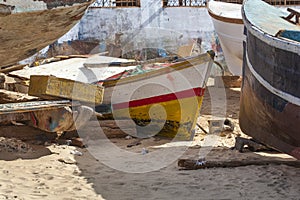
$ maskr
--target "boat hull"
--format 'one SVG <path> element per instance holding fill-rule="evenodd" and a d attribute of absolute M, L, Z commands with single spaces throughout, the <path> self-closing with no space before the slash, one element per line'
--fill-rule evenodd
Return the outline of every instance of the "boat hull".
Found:
<path fill-rule="evenodd" d="M 241 5 L 239 4 L 228 3 L 222 2 L 210 1 L 208 5 L 208 12 L 211 17 L 215 30 L 219 39 L 228 69 L 233 75 L 241 76 L 242 74 L 243 47 L 243 41 L 245 37 L 243 33 L 243 22 L 240 14 L 241 10 Z"/>
<path fill-rule="evenodd" d="M 280 151 L 291 155 L 300 160 L 300 84 L 299 80 L 300 68 L 299 62 L 300 58 L 300 44 L 296 42 L 287 41 L 277 38 L 271 34 L 274 27 L 268 29 L 270 32 L 268 34 L 262 31 L 249 22 L 247 17 L 244 13 L 244 20 L 247 31 L 247 40 L 244 46 L 243 75 L 243 80 L 241 94 L 239 121 L 241 129 L 246 134 L 251 136 L 258 141 Z M 260 21 L 255 24 L 268 28 L 268 26 L 264 26 L 265 21 Z M 276 24 L 286 24 L 284 21 Z M 253 13 L 253 18 L 257 16 Z M 272 20 L 276 17 L 271 16 Z"/>
<path fill-rule="evenodd" d="M 183 97 L 178 99 L 166 101 L 159 102 L 151 104 L 147 104 L 138 106 L 131 106 L 124 108 L 119 109 L 114 106 L 113 109 L 114 115 L 117 119 L 130 118 L 137 124 L 137 132 L 139 137 L 149 137 L 157 134 L 163 136 L 171 138 L 175 138 L 175 140 L 190 140 L 194 137 L 192 131 L 194 130 L 197 118 L 201 107 L 203 95 L 197 97 L 194 93 L 192 97 Z"/>
<path fill-rule="evenodd" d="M 300 160 L 300 146 L 299 148 L 300 138 L 299 132 L 300 128 L 300 107 L 294 104 L 290 103 L 275 95 L 258 82 L 249 69 L 249 67 L 245 63 L 244 68 L 246 74 L 243 78 L 240 103 L 239 124 L 242 131 L 256 140 L 280 151 L 291 155 Z"/>
<path fill-rule="evenodd" d="M 105 85 L 104 96 L 103 103 L 111 104 L 114 119 L 126 119 L 131 118 L 138 126 L 137 131 L 140 137 L 148 137 L 158 134 L 164 136 L 171 137 L 177 140 L 189 140 L 193 137 L 193 133 L 200 110 L 206 83 L 211 70 L 212 60 L 210 54 L 204 54 L 195 58 L 184 61 L 159 70 L 144 74 L 122 79 L 117 84 L 111 85 Z"/>
<path fill-rule="evenodd" d="M 0 12 L 0 34 L 0 39 L 1 43 L 0 48 L 0 66 L 6 66 L 14 64 L 33 55 L 43 48 L 54 42 L 72 28 L 81 18 L 92 1 L 83 1 L 86 3 L 78 3 L 71 6 L 62 6 L 64 1 L 54 1 L 50 5 L 51 1 L 44 5 L 45 8 L 37 6 L 31 9 L 30 7 L 30 3 L 27 3 L 29 8 L 23 5 L 18 5 L 18 3 L 13 3 L 10 5 L 8 0 L 5 5 L 1 4 L 2 6 L 13 6 L 13 10 L 5 12 Z M 19 2 L 22 4 L 23 0 Z"/>
<path fill-rule="evenodd" d="M 220 41 L 221 47 L 223 51 L 226 63 L 229 71 L 234 75 L 242 76 L 243 48 L 243 42 L 246 38 L 244 34 L 244 26 L 242 18 L 241 11 L 242 5 L 237 3 L 230 3 L 218 1 L 211 0 L 208 4 L 208 12 L 212 19 L 213 24 L 216 32 Z M 294 9 L 299 9 L 300 5 L 297 5 L 297 2 L 289 2 L 288 6 L 279 4 L 275 6 L 285 11 L 288 7 L 292 7 Z"/>

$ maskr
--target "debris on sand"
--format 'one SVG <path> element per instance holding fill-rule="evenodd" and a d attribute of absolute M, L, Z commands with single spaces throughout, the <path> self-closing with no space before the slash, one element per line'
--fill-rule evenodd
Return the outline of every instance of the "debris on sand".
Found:
<path fill-rule="evenodd" d="M 0 151 L 13 152 L 18 152 L 23 153 L 32 152 L 32 149 L 29 144 L 26 143 L 18 139 L 14 138 L 10 138 L 0 137 Z"/>

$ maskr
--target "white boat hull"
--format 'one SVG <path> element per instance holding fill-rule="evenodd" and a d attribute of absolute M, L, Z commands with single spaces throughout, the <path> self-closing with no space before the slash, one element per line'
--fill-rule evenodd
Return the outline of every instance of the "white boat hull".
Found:
<path fill-rule="evenodd" d="M 208 5 L 208 11 L 211 17 L 216 32 L 218 36 L 228 69 L 233 75 L 237 75 L 242 76 L 243 49 L 243 43 L 246 39 L 246 36 L 244 34 L 244 26 L 241 13 L 242 6 L 241 4 L 224 2 L 211 0 Z M 291 4 L 289 7 L 292 7 L 294 9 L 300 9 L 300 5 Z M 285 10 L 289 6 L 280 5 L 275 6 L 281 9 Z"/>
<path fill-rule="evenodd" d="M 241 14 L 241 5 L 239 4 L 228 3 L 222 2 L 210 1 L 208 7 L 208 11 L 210 15 L 213 22 L 214 27 L 219 39 L 224 55 L 225 59 L 228 69 L 233 75 L 237 75 L 241 76 L 242 74 L 243 45 L 243 40 L 245 40 L 245 37 L 243 33 L 243 24 Z"/>
<path fill-rule="evenodd" d="M 117 83 L 117 87 L 106 87 L 105 92 L 104 99 L 104 103 L 111 103 L 115 105 L 117 104 L 128 103 L 129 101 L 133 101 L 140 100 L 146 98 L 170 94 L 171 93 L 176 93 L 192 89 L 199 88 L 204 88 L 208 77 L 209 65 L 205 62 L 198 64 L 199 61 L 195 59 L 195 62 L 187 63 L 192 67 L 184 67 L 183 69 L 179 70 L 168 67 L 157 74 L 153 74 L 152 78 L 150 74 L 146 77 L 140 76 L 142 77 L 138 79 L 134 79 L 128 78 L 128 81 Z M 198 59 L 200 60 L 204 58 Z"/>
<path fill-rule="evenodd" d="M 111 104 L 113 117 L 115 119 L 126 119 L 131 118 L 135 123 L 139 125 L 138 132 L 143 137 L 147 137 L 150 135 L 160 134 L 169 137 L 176 137 L 176 139 L 191 139 L 193 130 L 195 126 L 200 110 L 205 88 L 210 72 L 213 61 L 210 54 L 203 54 L 184 61 L 175 63 L 160 69 L 141 74 L 128 77 L 112 82 L 105 82 L 103 85 L 105 89 L 104 91 L 103 104 Z"/>
<path fill-rule="evenodd" d="M 227 66 L 229 70 L 233 75 L 237 75 L 241 76 L 242 74 L 242 70 L 243 48 L 243 39 L 244 41 L 245 37 L 243 34 L 243 25 L 241 24 L 237 24 L 225 22 L 219 20 L 213 19 L 213 23 L 221 45 L 224 55 Z"/>

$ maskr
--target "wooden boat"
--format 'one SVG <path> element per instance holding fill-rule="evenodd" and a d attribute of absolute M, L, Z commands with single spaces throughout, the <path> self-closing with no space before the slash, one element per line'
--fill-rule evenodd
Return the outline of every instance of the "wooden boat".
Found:
<path fill-rule="evenodd" d="M 148 137 L 158 134 L 180 140 L 186 140 L 192 138 L 197 118 L 200 110 L 205 88 L 210 72 L 213 61 L 214 53 L 210 52 L 204 54 L 182 60 L 177 62 L 169 63 L 158 69 L 136 75 L 130 76 L 113 81 L 107 81 L 103 83 L 104 91 L 103 104 L 110 104 L 111 106 L 114 119 L 133 119 L 138 126 L 138 137 Z"/>
<path fill-rule="evenodd" d="M 243 23 L 241 13 L 241 4 L 210 0 L 208 4 L 208 12 L 211 17 L 214 27 L 219 39 L 228 69 L 233 75 L 242 76 L 242 59 L 243 55 L 242 44 L 245 37 L 243 34 Z"/>
<path fill-rule="evenodd" d="M 251 136 L 256 140 L 269 146 L 300 159 L 300 83 L 299 75 L 300 73 L 300 42 L 295 39 L 300 37 L 299 12 L 298 15 L 298 24 L 290 22 L 292 17 L 288 12 L 279 9 L 259 0 L 249 0 L 244 3 L 242 10 L 243 19 L 246 30 L 247 37 L 244 49 L 243 76 L 243 80 L 241 94 L 239 122 L 242 131 Z"/>
<path fill-rule="evenodd" d="M 139 137 L 148 137 L 159 133 L 164 136 L 173 137 L 178 140 L 187 139 L 191 139 L 201 105 L 206 83 L 209 76 L 213 61 L 214 53 L 211 52 L 193 57 L 181 58 L 172 57 L 149 60 L 144 62 L 134 62 L 130 60 L 107 57 L 96 55 L 89 58 L 74 58 L 57 62 L 41 65 L 34 68 L 24 69 L 10 73 L 11 74 L 22 79 L 27 79 L 37 77 L 46 77 L 46 79 L 35 81 L 36 87 L 43 90 L 36 91 L 34 95 L 41 91 L 44 95 L 44 83 L 51 84 L 48 80 L 50 75 L 58 76 L 55 79 L 61 78 L 80 81 L 91 84 L 96 83 L 101 79 L 100 83 L 104 88 L 103 98 L 99 104 L 94 97 L 95 110 L 104 114 L 108 114 L 115 119 L 133 119 L 139 125 L 137 131 Z M 76 87 L 64 84 L 66 86 L 65 91 L 75 91 L 79 94 L 75 94 L 70 95 L 72 100 L 76 96 L 81 96 L 80 101 L 84 101 L 81 94 L 88 91 L 83 91 Z M 52 85 L 57 86 L 56 81 Z M 95 91 L 92 91 L 92 95 L 95 95 Z M 55 88 L 51 91 L 56 93 Z M 38 85 L 39 81 L 43 84 Z"/>
<path fill-rule="evenodd" d="M 220 42 L 228 69 L 233 75 L 237 75 L 242 76 L 243 46 L 243 41 L 245 40 L 243 20 L 242 21 L 241 9 L 243 0 L 210 0 L 207 7 L 208 8 L 208 12 L 211 17 L 216 32 L 220 41 Z M 279 8 L 285 9 L 289 6 L 300 9 L 300 0 L 288 0 L 284 1 L 268 0 L 264 1 Z"/>
<path fill-rule="evenodd" d="M 14 64 L 33 55 L 43 48 L 52 43 L 68 31 L 81 19 L 89 5 L 94 1 L 92 0 L 56 0 L 40 1 L 30 0 L 26 1 L 22 0 L 8 0 L 0 2 L 0 39 L 1 43 L 0 48 L 0 66 L 6 66 Z"/>

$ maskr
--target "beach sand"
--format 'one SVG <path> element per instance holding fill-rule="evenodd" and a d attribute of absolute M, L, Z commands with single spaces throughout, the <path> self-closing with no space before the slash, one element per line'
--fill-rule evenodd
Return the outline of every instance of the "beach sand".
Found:
<path fill-rule="evenodd" d="M 244 136 L 238 126 L 239 96 L 240 90 L 236 88 L 226 88 L 225 94 L 226 104 L 224 104 L 224 88 L 209 88 L 206 92 L 198 123 L 206 130 L 210 129 L 207 121 L 213 119 L 212 114 L 226 108 L 225 116 L 234 123 L 235 127 L 233 131 L 225 131 L 209 140 L 211 137 L 198 128 L 194 140 L 193 145 L 187 148 L 185 143 L 169 143 L 169 140 L 160 138 L 152 138 L 141 140 L 139 145 L 127 147 L 127 145 L 133 143 L 137 139 L 114 138 L 109 140 L 118 151 L 110 151 L 111 146 L 99 148 L 103 153 L 96 154 L 97 147 L 93 148 L 93 144 L 87 148 L 80 148 L 72 146 L 49 143 L 38 144 L 34 141 L 22 141 L 3 138 L 0 144 L 0 199 L 87 199 L 128 200 L 137 199 L 141 200 L 148 199 L 194 199 L 299 199 L 300 191 L 300 168 L 284 165 L 250 165 L 238 167 L 215 168 L 192 170 L 184 170 L 178 167 L 177 162 L 179 158 L 190 158 L 194 159 L 203 158 L 207 161 L 214 160 L 222 161 L 269 160 L 295 160 L 287 155 L 276 152 L 255 153 L 247 151 L 243 153 L 230 149 L 234 144 L 236 136 Z M 14 142 L 20 144 L 16 149 L 1 145 L 10 143 Z M 220 103 L 212 104 L 212 98 Z"/>

